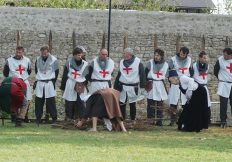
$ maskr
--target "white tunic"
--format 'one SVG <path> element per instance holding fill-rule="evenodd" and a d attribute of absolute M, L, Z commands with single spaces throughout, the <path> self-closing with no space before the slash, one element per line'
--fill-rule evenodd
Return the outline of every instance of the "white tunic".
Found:
<path fill-rule="evenodd" d="M 181 99 L 181 104 L 184 105 L 185 105 L 185 104 L 187 100 L 184 94 L 180 92 L 179 85 L 174 85 L 172 84 L 169 90 L 168 99 L 169 97 L 169 104 L 176 105 L 178 104 L 178 100 Z M 176 56 L 175 56 L 170 59 L 172 60 L 175 70 L 177 71 L 179 78 L 182 74 L 183 75 L 189 76 L 189 69 L 191 65 L 191 58 L 189 57 L 186 58 L 187 60 L 186 64 L 183 66 L 179 65 L 177 59 L 176 61 Z"/>
<path fill-rule="evenodd" d="M 163 82 L 164 81 L 166 77 L 165 78 L 168 68 L 168 63 L 164 62 L 164 64 L 162 68 L 158 71 L 154 73 L 153 68 L 154 64 L 154 60 L 153 59 L 149 61 L 151 66 L 147 77 L 148 79 L 153 81 L 153 85 L 152 89 L 148 92 L 147 97 L 149 99 L 151 99 L 157 101 L 163 101 L 168 99 L 168 98 L 167 94 L 166 89 Z"/>
<path fill-rule="evenodd" d="M 189 69 L 191 65 L 191 58 L 187 56 L 186 60 L 187 58 L 187 60 L 186 64 L 183 66 L 178 64 L 178 62 L 176 58 L 178 56 L 175 56 L 170 59 L 172 60 L 175 70 L 177 71 L 178 75 L 179 76 L 183 75 L 190 76 L 189 71 Z"/>
<path fill-rule="evenodd" d="M 94 65 L 93 70 L 91 77 L 92 80 L 96 80 L 92 82 L 89 88 L 91 94 L 97 91 L 98 90 L 106 88 L 109 88 L 109 84 L 108 81 L 111 81 L 112 75 L 114 68 L 114 61 L 112 59 L 108 58 L 107 63 L 106 69 L 104 70 L 102 70 L 98 63 L 97 59 L 96 57 L 93 61 Z M 95 81 L 98 80 L 100 81 Z"/>
<path fill-rule="evenodd" d="M 125 67 L 123 63 L 124 60 L 121 60 L 120 62 L 120 66 L 119 68 L 121 75 L 119 79 L 119 81 L 123 84 L 139 84 L 140 80 L 139 73 L 139 69 L 140 59 L 136 57 L 134 61 L 129 67 Z M 133 86 L 123 85 L 122 91 L 120 93 L 120 102 L 121 102 L 125 103 L 127 96 L 130 104 L 131 103 L 138 101 L 138 96 L 135 91 L 135 87 L 139 87 L 137 86 Z M 139 91 L 139 89 L 137 90 Z M 137 93 L 139 94 L 139 92 Z"/>
<path fill-rule="evenodd" d="M 24 56 L 23 57 L 23 58 L 19 60 L 16 59 L 12 57 L 8 58 L 7 60 L 9 68 L 9 77 L 10 77 L 14 76 L 18 78 L 22 78 L 26 84 L 27 85 L 27 89 L 26 96 L 27 100 L 31 100 L 32 98 L 32 94 L 30 84 L 28 80 L 29 76 L 28 71 L 27 73 L 28 67 L 31 67 L 31 64 L 30 59 Z"/>
<path fill-rule="evenodd" d="M 228 60 L 225 60 L 223 56 L 222 56 L 218 58 L 219 62 L 220 68 L 218 76 L 219 82 L 217 94 L 220 96 L 227 98 L 229 98 L 231 90 L 232 84 L 232 59 Z"/>
<path fill-rule="evenodd" d="M 193 69 L 194 73 L 193 78 L 196 82 L 204 86 L 207 92 L 208 103 L 208 107 L 211 107 L 211 102 L 209 92 L 207 85 L 208 81 L 208 68 L 205 73 L 201 73 L 200 75 L 198 68 L 197 69 L 197 65 L 196 61 L 193 65 Z"/>
<path fill-rule="evenodd" d="M 80 82 L 81 83 L 85 81 L 85 76 L 83 76 L 83 73 L 86 68 L 88 64 L 86 61 L 82 60 L 83 64 L 81 69 L 79 70 L 81 71 L 76 71 L 75 69 L 71 68 L 70 63 L 69 61 L 69 65 L 68 69 L 69 69 L 68 75 L 68 79 L 66 83 L 65 89 L 63 94 L 63 98 L 68 101 L 76 101 L 77 99 L 77 92 L 74 90 L 76 82 Z M 85 93 L 87 93 L 87 91 L 85 88 Z M 80 94 L 80 96 L 82 96 L 85 94 Z"/>
<path fill-rule="evenodd" d="M 44 97 L 43 96 L 43 89 L 44 91 L 45 98 L 50 98 L 56 96 L 56 92 L 53 84 L 51 80 L 55 78 L 55 71 L 53 67 L 54 67 L 54 64 L 57 60 L 58 59 L 51 55 L 50 55 L 52 60 L 49 64 L 48 68 L 44 71 L 41 70 L 40 67 L 37 66 L 37 71 L 38 69 L 36 76 L 36 80 L 37 82 L 35 91 L 35 95 L 40 98 Z M 41 57 L 38 57 L 37 60 L 38 62 L 38 59 Z M 50 81 L 45 81 L 48 80 Z"/>

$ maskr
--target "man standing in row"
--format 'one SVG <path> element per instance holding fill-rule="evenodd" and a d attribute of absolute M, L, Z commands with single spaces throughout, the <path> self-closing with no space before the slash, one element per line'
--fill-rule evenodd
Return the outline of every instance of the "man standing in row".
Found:
<path fill-rule="evenodd" d="M 220 56 L 217 61 L 214 67 L 214 74 L 218 79 L 219 81 L 217 94 L 220 96 L 220 114 L 221 126 L 222 128 L 226 128 L 227 126 L 227 109 L 228 99 L 230 99 L 231 111 L 232 109 L 232 49 L 230 48 L 225 48 L 223 51 L 223 56 Z"/>
<path fill-rule="evenodd" d="M 111 88 L 112 86 L 111 80 L 114 69 L 114 61 L 110 58 L 108 57 L 108 53 L 107 49 L 103 48 L 102 48 L 99 53 L 99 56 L 93 59 L 93 60 L 90 64 L 88 70 L 89 68 L 89 73 L 87 76 L 88 81 L 90 81 L 90 85 L 89 90 L 90 90 L 90 94 L 92 94 L 97 91 L 101 89 L 107 88 Z M 104 121 L 106 126 L 108 130 L 112 130 L 112 125 L 109 119 L 104 118 Z"/>
<path fill-rule="evenodd" d="M 24 55 L 24 49 L 22 46 L 18 46 L 17 48 L 16 46 L 16 52 L 15 56 L 8 58 L 6 62 L 4 67 L 3 74 L 6 77 L 11 77 L 16 76 L 14 77 L 20 78 L 24 81 L 27 86 L 26 96 L 26 100 L 29 101 L 32 99 L 32 95 L 29 81 L 28 80 L 31 73 L 31 64 L 30 59 L 25 56 Z M 27 104 L 24 104 L 25 108 L 23 109 L 27 110 L 28 106 Z M 16 119 L 15 118 L 15 114 L 12 114 L 12 120 Z"/>
<path fill-rule="evenodd" d="M 63 92 L 63 97 L 65 100 L 65 107 L 66 119 L 71 119 L 75 120 L 77 118 L 76 115 L 78 111 L 79 116 L 79 118 L 82 112 L 83 114 L 83 106 L 80 97 L 77 93 L 74 88 L 75 88 L 76 82 L 82 83 L 86 81 L 85 77 L 88 72 L 88 71 L 87 67 L 88 63 L 82 59 L 83 52 L 81 48 L 77 47 L 73 50 L 73 57 L 67 60 L 67 61 L 64 67 L 64 70 L 60 88 L 64 93 Z"/>
<path fill-rule="evenodd" d="M 169 69 L 174 69 L 176 70 L 179 77 L 182 75 L 190 76 L 191 59 L 188 55 L 189 53 L 189 49 L 186 47 L 182 47 L 180 50 L 180 52 L 176 54 L 176 55 L 172 57 L 169 63 Z M 183 107 L 187 101 L 185 96 L 180 90 L 178 85 L 171 84 L 169 91 L 169 102 L 172 114 L 171 115 L 171 121 L 170 126 L 174 125 L 174 124 L 176 121 L 176 112 L 179 99 L 181 100 L 181 103 Z"/>
<path fill-rule="evenodd" d="M 122 114 L 124 119 L 126 118 L 126 105 L 127 99 L 129 100 L 130 108 L 130 117 L 133 122 L 135 122 L 136 116 L 136 101 L 138 100 L 139 92 L 139 86 L 144 89 L 146 80 L 145 75 L 144 67 L 139 58 L 134 56 L 133 51 L 131 48 L 126 48 L 124 51 L 123 55 L 123 59 L 120 61 L 119 70 L 118 74 L 115 80 L 114 88 L 119 91 L 120 91 L 120 106 Z"/>
<path fill-rule="evenodd" d="M 100 50 L 99 55 L 99 56 L 94 59 L 93 60 L 90 64 L 89 67 L 89 73 L 87 77 L 88 79 L 91 83 L 89 89 L 91 94 L 97 91 L 98 90 L 106 88 L 111 88 L 111 84 L 112 75 L 114 68 L 114 61 L 110 58 L 108 57 L 108 53 L 107 49 L 104 48 Z"/>
<path fill-rule="evenodd" d="M 168 63 L 165 62 L 164 57 L 164 51 L 160 49 L 156 49 L 154 53 L 154 58 L 150 60 L 149 61 L 145 70 L 147 82 L 146 86 L 147 96 L 147 115 L 149 125 L 154 123 L 153 119 L 155 116 L 154 117 L 155 113 L 158 119 L 156 123 L 157 126 L 162 126 L 163 110 L 162 112 L 163 101 L 168 99 L 166 86 L 165 85 L 164 81 L 168 72 Z"/>
<path fill-rule="evenodd" d="M 209 116 L 208 118 L 210 124 L 211 111 L 210 109 L 211 105 L 211 102 L 208 88 L 207 83 L 208 85 L 208 74 L 209 66 L 207 62 L 208 58 L 208 56 L 206 52 L 205 51 L 201 51 L 198 57 L 198 59 L 193 65 L 190 72 L 191 74 L 191 76 L 195 81 L 196 82 L 204 87 L 205 87 L 207 94 L 208 112 Z"/>
<path fill-rule="evenodd" d="M 36 94 L 35 101 L 35 112 L 37 123 L 40 123 L 43 113 L 43 107 L 46 99 L 46 105 L 54 123 L 57 119 L 57 112 L 55 100 L 56 93 L 55 88 L 55 84 L 59 73 L 59 69 L 58 62 L 57 58 L 50 54 L 49 51 L 49 47 L 45 46 L 40 49 L 41 53 L 41 54 L 37 59 L 35 63 L 36 82 L 35 85 L 35 96 Z"/>

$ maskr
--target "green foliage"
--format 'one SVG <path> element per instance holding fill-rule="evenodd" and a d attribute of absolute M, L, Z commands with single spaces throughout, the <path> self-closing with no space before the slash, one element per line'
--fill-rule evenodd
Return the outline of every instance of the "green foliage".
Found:
<path fill-rule="evenodd" d="M 0 0 L 0 5 L 5 5 L 7 1 L 8 2 L 14 2 L 16 6 L 23 7 L 27 7 L 29 6 L 34 7 L 38 7 L 59 8 L 66 8 L 87 9 L 107 9 L 108 7 L 109 1 L 107 0 Z M 141 10 L 153 10 L 158 11 L 161 9 L 161 5 L 164 4 L 165 0 L 112 0 L 112 8 L 116 9 L 120 9 Z M 165 6 L 162 6 L 163 10 L 169 10 L 169 8 L 165 8 Z"/>

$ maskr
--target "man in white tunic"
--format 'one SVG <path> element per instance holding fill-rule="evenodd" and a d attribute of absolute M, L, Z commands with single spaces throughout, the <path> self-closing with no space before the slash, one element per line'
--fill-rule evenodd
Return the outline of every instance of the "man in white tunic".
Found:
<path fill-rule="evenodd" d="M 160 49 L 156 49 L 154 53 L 154 58 L 148 61 L 147 65 L 145 70 L 147 83 L 145 88 L 147 92 L 147 116 L 149 124 L 153 124 L 154 123 L 153 119 L 156 113 L 157 119 L 158 117 L 156 124 L 158 126 L 162 126 L 163 111 L 162 110 L 163 101 L 168 99 L 166 87 L 164 81 L 166 77 L 168 70 L 168 64 L 164 59 L 164 51 Z"/>
<path fill-rule="evenodd" d="M 110 58 L 108 57 L 108 53 L 107 49 L 104 48 L 100 50 L 99 55 L 99 56 L 93 59 L 88 68 L 89 68 L 89 73 L 87 77 L 89 79 L 87 80 L 91 82 L 89 89 L 91 95 L 92 94 L 98 90 L 106 88 L 111 88 L 112 83 L 111 82 L 112 76 L 114 69 L 114 61 Z"/>
<path fill-rule="evenodd" d="M 5 77 L 11 77 L 15 76 L 15 77 L 23 79 L 23 80 L 27 86 L 26 97 L 26 101 L 28 101 L 28 102 L 24 104 L 25 110 L 29 109 L 28 108 L 28 103 L 32 98 L 31 88 L 30 85 L 29 80 L 29 76 L 31 73 L 31 63 L 30 59 L 25 56 L 24 55 L 24 49 L 22 46 L 18 46 L 17 48 L 16 46 L 16 52 L 15 56 L 9 57 L 6 61 L 4 68 L 3 73 Z M 12 118 L 14 121 L 14 114 L 12 114 Z M 26 115 L 25 119 L 28 120 L 28 118 Z"/>
<path fill-rule="evenodd" d="M 169 62 L 169 69 L 175 69 L 177 72 L 179 77 L 182 75 L 190 76 L 190 73 L 189 73 L 191 65 L 191 58 L 187 55 L 189 54 L 189 50 L 187 47 L 183 47 L 179 50 L 181 51 L 174 56 L 173 56 Z M 168 95 L 170 107 L 172 112 L 173 112 L 171 116 L 171 121 L 170 126 L 174 125 L 174 124 L 176 121 L 176 117 L 175 112 L 177 108 L 178 102 L 180 100 L 181 100 L 181 104 L 182 106 L 185 105 L 186 101 L 187 101 L 185 96 L 179 89 L 179 85 L 177 85 L 171 84 Z"/>
<path fill-rule="evenodd" d="M 85 88 L 85 94 L 84 93 L 78 94 L 77 93 L 74 88 L 77 82 L 82 83 L 86 81 L 85 77 L 88 72 L 88 68 L 87 67 L 88 63 L 82 59 L 83 52 L 81 48 L 77 47 L 73 50 L 73 57 L 68 59 L 64 67 L 63 75 L 60 88 L 63 92 L 63 97 L 65 100 L 65 106 L 66 120 L 71 119 L 75 120 L 78 116 L 80 117 L 83 112 L 83 108 L 84 108 L 82 103 L 80 97 L 84 95 L 87 94 L 87 90 Z"/>
<path fill-rule="evenodd" d="M 86 78 L 90 83 L 89 90 L 90 94 L 92 94 L 99 90 L 112 87 L 112 83 L 111 81 L 114 69 L 114 61 L 110 58 L 108 57 L 108 53 L 107 49 L 103 48 L 102 48 L 99 53 L 99 56 L 93 59 L 93 60 L 88 67 L 88 74 Z M 106 126 L 110 131 L 112 126 L 112 125 L 109 119 L 104 118 L 104 121 Z"/>
<path fill-rule="evenodd" d="M 217 61 L 214 67 L 214 74 L 218 79 L 219 81 L 217 94 L 220 96 L 220 114 L 221 126 L 222 128 L 226 128 L 227 126 L 227 109 L 228 99 L 230 99 L 231 110 L 232 108 L 232 89 L 231 91 L 232 83 L 232 49 L 230 48 L 225 48 L 223 51 L 223 56 L 220 56 Z"/>
<path fill-rule="evenodd" d="M 41 57 L 40 55 L 36 60 L 35 65 L 36 80 L 35 85 L 35 96 L 36 94 L 35 101 L 35 112 L 37 123 L 40 123 L 43 113 L 43 107 L 46 99 L 46 107 L 48 110 L 52 118 L 53 122 L 54 123 L 57 119 L 57 112 L 55 100 L 56 93 L 55 88 L 55 83 L 57 79 L 59 73 L 59 69 L 58 62 L 57 58 L 49 53 L 49 49 L 46 45 L 40 49 L 41 53 Z"/>
<path fill-rule="evenodd" d="M 209 122 L 210 124 L 211 109 L 210 111 L 211 103 L 208 87 L 207 85 L 208 83 L 208 74 L 209 66 L 207 62 L 208 60 L 208 55 L 205 51 L 201 51 L 196 62 L 194 62 L 190 71 L 191 75 L 195 81 L 196 82 L 206 88 L 207 94 L 208 107 L 209 113 L 208 111 L 209 117 Z"/>
<path fill-rule="evenodd" d="M 119 91 L 120 91 L 120 106 L 122 114 L 124 119 L 126 118 L 126 105 L 127 99 L 128 99 L 130 106 L 130 117 L 133 122 L 135 122 L 136 116 L 136 101 L 138 100 L 139 94 L 139 87 L 144 89 L 146 80 L 145 75 L 144 67 L 139 58 L 134 56 L 133 50 L 130 48 L 126 48 L 124 51 L 123 55 L 123 59 L 120 61 L 119 70 L 118 74 L 115 80 L 114 88 Z"/>

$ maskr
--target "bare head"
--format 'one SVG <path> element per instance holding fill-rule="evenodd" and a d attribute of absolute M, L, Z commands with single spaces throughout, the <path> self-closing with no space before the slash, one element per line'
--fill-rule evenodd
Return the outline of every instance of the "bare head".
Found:
<path fill-rule="evenodd" d="M 82 49 L 78 47 L 76 47 L 73 51 L 73 57 L 76 61 L 80 61 L 82 59 L 83 53 Z"/>
<path fill-rule="evenodd" d="M 223 56 L 225 60 L 229 60 L 232 59 L 232 49 L 230 48 L 225 48 L 223 51 Z"/>
<path fill-rule="evenodd" d="M 184 60 L 186 58 L 189 53 L 189 49 L 186 47 L 182 47 L 180 50 L 180 52 L 178 56 L 181 57 L 179 58 Z"/>
<path fill-rule="evenodd" d="M 160 49 L 156 49 L 154 53 L 154 61 L 158 61 L 157 62 L 161 61 L 164 57 L 164 51 Z"/>
<path fill-rule="evenodd" d="M 47 46 L 43 46 L 42 48 L 41 46 L 40 53 L 41 51 L 41 55 L 43 58 L 47 58 L 49 54 L 49 47 Z"/>
<path fill-rule="evenodd" d="M 108 50 L 106 48 L 102 48 L 99 53 L 99 56 L 100 60 L 106 60 L 108 57 Z"/>
<path fill-rule="evenodd" d="M 17 48 L 16 46 L 16 52 L 15 57 L 18 59 L 22 58 L 24 53 L 24 48 L 22 46 L 18 46 Z"/>
<path fill-rule="evenodd" d="M 125 60 L 129 60 L 133 57 L 134 53 L 133 54 L 133 49 L 129 48 L 125 48 L 123 54 L 124 61 Z"/>
<path fill-rule="evenodd" d="M 201 51 L 199 55 L 199 59 L 198 57 L 200 63 L 203 64 L 207 63 L 208 61 L 208 56 L 206 52 L 205 51 Z"/>

